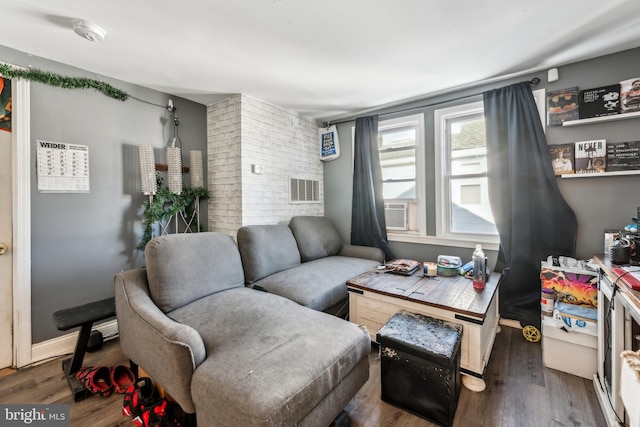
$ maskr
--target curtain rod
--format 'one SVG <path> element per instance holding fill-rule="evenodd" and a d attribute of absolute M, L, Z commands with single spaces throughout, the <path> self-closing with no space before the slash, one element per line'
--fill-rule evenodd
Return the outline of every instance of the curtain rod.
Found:
<path fill-rule="evenodd" d="M 456 98 L 435 102 L 428 104 L 416 106 L 379 114 L 381 116 L 391 115 L 423 108 L 429 107 L 460 100 L 477 96 L 481 95 L 485 92 L 478 93 L 462 96 Z M 323 126 L 327 128 L 331 125 L 337 125 L 346 123 L 351 122 L 355 120 L 355 118 L 350 119 L 345 119 L 341 121 L 335 122 L 328 121 L 323 123 Z M 529 81 L 531 86 L 535 86 L 540 83 L 540 78 L 535 77 Z"/>

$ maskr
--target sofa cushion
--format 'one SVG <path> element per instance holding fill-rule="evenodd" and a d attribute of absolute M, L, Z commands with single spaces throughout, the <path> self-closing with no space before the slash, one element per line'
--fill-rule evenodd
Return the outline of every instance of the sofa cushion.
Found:
<path fill-rule="evenodd" d="M 207 425 L 260 426 L 293 426 L 321 402 L 362 360 L 367 359 L 371 349 L 368 333 L 354 324 L 324 313 L 304 308 L 286 299 L 247 288 L 224 291 L 197 301 L 170 314 L 174 320 L 193 327 L 203 338 L 209 356 L 195 371 L 192 383 L 192 393 L 196 407 L 203 408 L 216 422 Z"/>
<path fill-rule="evenodd" d="M 145 248 L 145 257 L 150 295 L 155 304 L 166 313 L 200 298 L 226 289 L 244 286 L 244 276 L 240 257 L 236 244 L 228 234 L 203 232 L 192 234 L 171 234 L 152 239 Z"/>
<path fill-rule="evenodd" d="M 338 233 L 331 223 L 324 217 L 306 216 L 295 216 L 290 221 L 289 225 L 295 237 L 302 260 L 304 262 L 328 256 L 337 255 L 342 248 L 343 244 L 341 239 Z"/>
<path fill-rule="evenodd" d="M 254 283 L 253 286 L 258 286 L 267 291 L 287 298 L 303 306 L 317 310 L 323 311 L 336 304 L 347 299 L 347 289 L 346 282 L 350 279 L 377 266 L 378 262 L 373 260 L 338 256 L 331 256 L 303 263 L 288 270 L 276 273 Z"/>
<path fill-rule="evenodd" d="M 296 241 L 290 228 L 281 224 L 267 224 L 263 225 L 252 225 L 241 227 L 236 234 L 245 274 L 246 283 L 251 283 L 277 272 L 288 269 L 299 264 L 301 260 Z"/>

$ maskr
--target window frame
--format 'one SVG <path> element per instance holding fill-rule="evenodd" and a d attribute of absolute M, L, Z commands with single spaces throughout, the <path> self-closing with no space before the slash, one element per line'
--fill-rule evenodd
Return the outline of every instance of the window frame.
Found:
<path fill-rule="evenodd" d="M 478 116 L 484 117 L 484 106 L 482 101 L 478 101 L 434 110 L 434 139 L 436 183 L 435 187 L 436 199 L 436 235 L 448 240 L 487 244 L 499 244 L 499 234 L 456 232 L 451 230 L 451 181 L 460 178 L 470 179 L 475 178 L 486 179 L 488 172 L 459 175 L 453 175 L 449 169 L 451 161 L 450 154 L 451 152 L 447 121 L 468 117 L 472 119 Z"/>
<path fill-rule="evenodd" d="M 418 172 L 420 176 L 419 180 L 420 188 L 418 207 L 419 224 L 418 231 L 414 232 L 387 230 L 388 240 L 396 242 L 433 245 L 447 247 L 474 248 L 477 243 L 481 243 L 484 249 L 493 250 L 499 250 L 499 238 L 484 242 L 479 238 L 469 235 L 464 238 L 448 238 L 442 235 L 437 228 L 437 222 L 443 220 L 440 211 L 442 203 L 434 196 L 439 187 L 435 180 L 439 179 L 442 164 L 439 159 L 442 151 L 435 129 L 437 126 L 441 126 L 435 118 L 435 109 L 428 108 L 418 115 L 423 116 L 423 123 L 427 122 L 425 114 L 430 114 L 434 119 L 433 129 L 427 129 L 421 125 L 423 142 L 419 147 L 420 152 L 419 157 L 420 164 Z M 546 89 L 533 90 L 533 95 L 536 102 L 543 129 L 546 133 Z M 426 234 L 432 230 L 427 228 L 427 219 L 435 215 L 436 230 L 434 235 Z M 433 163 L 435 173 L 433 185 L 427 182 L 427 175 L 431 176 L 425 169 Z M 433 145 L 434 158 L 426 159 L 427 148 L 426 143 Z M 458 105 L 458 108 L 464 108 L 471 104 L 482 104 L 482 112 L 484 113 L 483 101 L 471 102 Z M 434 198 L 435 208 L 428 207 L 427 192 Z M 434 131 L 428 135 L 428 141 L 425 133 Z M 352 128 L 352 136 L 354 128 Z"/>
<path fill-rule="evenodd" d="M 384 203 L 410 203 L 408 216 L 414 215 L 413 221 L 415 221 L 415 230 L 405 230 L 387 229 L 387 235 L 411 235 L 418 236 L 426 234 L 426 212 L 425 199 L 426 195 L 425 148 L 425 121 L 423 112 L 418 114 L 412 114 L 379 121 L 378 126 L 378 133 L 380 136 L 381 131 L 409 127 L 414 127 L 416 131 L 415 158 L 415 172 L 416 198 L 406 198 L 384 199 Z M 415 214 L 411 213 L 415 209 Z"/>

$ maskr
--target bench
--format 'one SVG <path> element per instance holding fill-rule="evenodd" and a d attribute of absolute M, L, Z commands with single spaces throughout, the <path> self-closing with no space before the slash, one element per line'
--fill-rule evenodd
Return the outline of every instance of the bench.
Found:
<path fill-rule="evenodd" d="M 62 367 L 73 395 L 75 402 L 79 401 L 87 397 L 91 394 L 81 382 L 76 379 L 75 374 L 81 367 L 83 362 L 84 356 L 87 350 L 93 324 L 96 322 L 115 316 L 115 298 L 111 297 L 106 299 L 56 311 L 53 315 L 54 322 L 58 330 L 65 331 L 79 326 L 81 327 L 73 355 L 71 359 L 65 359 L 62 363 Z"/>

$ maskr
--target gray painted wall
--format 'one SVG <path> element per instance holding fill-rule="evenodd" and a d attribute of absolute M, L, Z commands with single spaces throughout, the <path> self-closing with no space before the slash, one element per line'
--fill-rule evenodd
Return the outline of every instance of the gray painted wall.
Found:
<path fill-rule="evenodd" d="M 640 48 L 559 67 L 559 82 L 547 83 L 546 72 L 540 72 L 441 96 L 414 102 L 374 112 L 385 116 L 380 119 L 387 119 L 408 114 L 425 113 L 426 158 L 428 187 L 433 187 L 434 173 L 434 154 L 433 113 L 435 109 L 482 100 L 481 95 L 459 100 L 455 99 L 538 77 L 542 80 L 534 89 L 545 88 L 547 92 L 574 86 L 585 89 L 613 84 L 625 79 L 640 77 Z M 640 175 L 566 179 L 557 178 L 559 187 L 564 197 L 577 215 L 579 226 L 577 245 L 577 258 L 587 258 L 603 252 L 603 233 L 605 229 L 620 229 L 630 222 L 640 204 Z M 325 163 L 325 214 L 337 227 L 343 239 L 350 241 L 350 230 L 352 183 L 352 129 L 354 122 L 338 125 L 341 148 L 341 158 Z M 640 140 L 640 118 L 567 128 L 561 127 L 550 127 L 546 129 L 547 140 L 550 145 L 593 139 L 605 139 L 609 142 L 620 142 Z M 434 260 L 440 254 L 455 255 L 470 259 L 473 248 L 459 248 L 407 243 L 390 242 L 397 256 L 419 260 Z M 437 106 L 425 107 L 403 113 L 393 114 L 393 112 L 419 106 L 442 103 Z M 496 251 L 486 251 L 491 265 L 495 264 Z M 427 204 L 433 206 L 435 199 L 433 192 L 428 190 Z M 435 218 L 428 213 L 428 229 L 434 229 Z"/>
<path fill-rule="evenodd" d="M 31 134 L 32 270 L 32 342 L 37 343 L 62 334 L 53 326 L 52 313 L 59 309 L 113 296 L 113 279 L 116 272 L 144 265 L 143 253 L 135 249 L 142 232 L 141 220 L 143 197 L 139 190 L 138 156 L 137 144 L 152 144 L 160 154 L 173 136 L 173 122 L 167 109 L 133 99 L 123 102 L 111 99 L 93 90 L 67 90 L 31 82 Z M 180 120 L 179 135 L 183 145 L 183 161 L 188 167 L 188 150 L 202 150 L 206 160 L 206 107 L 177 97 L 97 75 L 0 46 L 0 61 L 21 66 L 28 66 L 69 76 L 94 78 L 109 83 L 135 97 L 164 107 L 172 99 Z M 48 194 L 38 192 L 35 163 L 36 155 L 36 140 L 80 144 L 89 146 L 90 168 L 90 194 Z M 206 227 L 206 205 L 201 216 Z M 165 157 L 156 157 L 157 163 L 165 163 Z"/>

